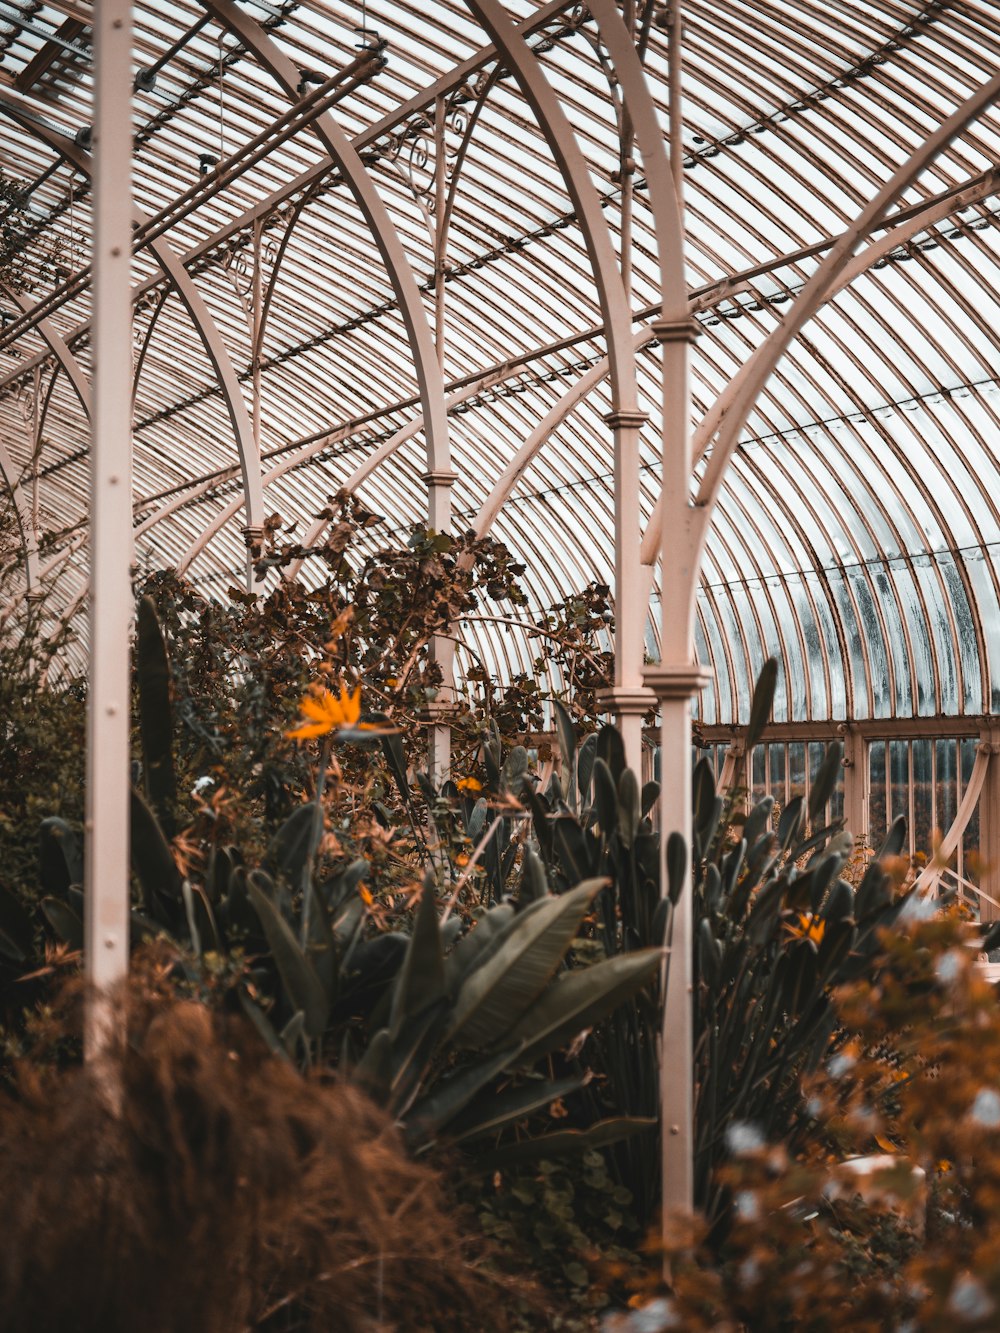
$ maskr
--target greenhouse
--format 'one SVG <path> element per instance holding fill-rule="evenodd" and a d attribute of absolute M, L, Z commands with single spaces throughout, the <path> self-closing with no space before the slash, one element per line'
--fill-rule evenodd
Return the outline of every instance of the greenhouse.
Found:
<path fill-rule="evenodd" d="M 0 778 L 0 1138 L 12 1162 L 0 1191 L 19 1202 L 0 1276 L 0 1330 L 610 1329 L 996 1329 L 1000 1319 L 1000 1035 L 991 958 L 1000 940 L 1000 4 L 975 0 L 0 0 L 0 667 L 4 733 Z M 216 1267 L 191 1260 L 239 1215 Z"/>

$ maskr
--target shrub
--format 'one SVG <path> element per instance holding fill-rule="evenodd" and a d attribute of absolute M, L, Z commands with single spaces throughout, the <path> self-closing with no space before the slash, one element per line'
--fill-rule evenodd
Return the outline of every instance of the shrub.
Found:
<path fill-rule="evenodd" d="M 504 1302 L 495 1301 L 481 1255 L 474 1252 L 433 1171 L 408 1159 L 388 1121 L 354 1090 L 302 1079 L 288 1064 L 268 1056 L 244 1023 L 175 997 L 162 983 L 163 969 L 155 955 L 139 967 L 121 1006 L 125 1031 L 105 1062 L 80 1069 L 45 1063 L 52 1042 L 66 1039 L 65 1016 L 36 1026 L 35 1058 L 21 1063 L 15 1093 L 0 1100 L 0 1197 L 4 1198 L 5 1234 L 0 1259 L 0 1329 L 5 1333 L 87 1333 L 275 1331 L 358 1330 L 387 1326 L 412 1330 L 502 1329 Z"/>

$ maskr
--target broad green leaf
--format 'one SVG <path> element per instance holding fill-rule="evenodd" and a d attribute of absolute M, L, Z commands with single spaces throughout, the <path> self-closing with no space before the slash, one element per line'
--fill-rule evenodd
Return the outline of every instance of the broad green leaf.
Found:
<path fill-rule="evenodd" d="M 150 597 L 144 595 L 138 603 L 136 631 L 136 671 L 138 691 L 140 734 L 143 759 L 143 778 L 147 797 L 167 835 L 173 836 L 173 808 L 176 795 L 172 747 L 172 708 L 170 694 L 170 675 L 165 643 L 154 603 Z"/>
<path fill-rule="evenodd" d="M 639 829 L 641 815 L 639 784 L 631 768 L 627 768 L 619 779 L 619 836 L 625 846 L 631 846 Z"/>
<path fill-rule="evenodd" d="M 80 837 L 70 824 L 58 817 L 48 817 L 41 822 L 39 833 L 39 875 L 42 889 L 48 894 L 59 895 L 64 894 L 70 885 L 82 883 L 83 877 L 82 847 Z"/>
<path fill-rule="evenodd" d="M 140 885 L 145 911 L 156 917 L 159 903 L 178 912 L 182 910 L 181 877 L 166 839 L 153 813 L 139 792 L 131 788 L 131 856 L 132 868 Z"/>
<path fill-rule="evenodd" d="M 387 764 L 393 776 L 402 799 L 407 804 L 410 799 L 410 789 L 407 775 L 405 754 L 400 736 L 396 732 L 381 734 L 379 738 Z"/>
<path fill-rule="evenodd" d="M 514 1063 L 520 1053 L 520 1046 L 513 1046 L 486 1060 L 481 1061 L 442 1080 L 429 1095 L 414 1103 L 406 1117 L 405 1137 L 408 1146 L 413 1149 L 433 1139 L 483 1088 Z"/>
<path fill-rule="evenodd" d="M 50 925 L 60 939 L 74 950 L 82 950 L 84 946 L 84 929 L 82 919 L 65 903 L 50 896 L 41 900 L 41 908 Z"/>
<path fill-rule="evenodd" d="M 517 903 L 522 906 L 541 899 L 548 895 L 549 889 L 544 867 L 538 855 L 530 845 L 525 845 L 522 854 L 522 874 Z"/>
<path fill-rule="evenodd" d="M 449 994 L 454 994 L 463 980 L 477 967 L 484 962 L 514 919 L 515 911 L 512 903 L 504 902 L 490 909 L 481 916 L 476 924 L 461 937 L 445 961 L 445 973 Z"/>
<path fill-rule="evenodd" d="M 828 745 L 822 762 L 810 786 L 809 807 L 808 811 L 810 823 L 814 823 L 823 813 L 827 804 L 835 790 L 843 769 L 843 747 L 838 741 Z"/>
<path fill-rule="evenodd" d="M 758 677 L 754 690 L 745 740 L 746 753 L 752 755 L 753 748 L 758 741 L 771 715 L 774 699 L 778 669 L 778 664 L 776 658 L 769 658 L 764 664 Z"/>
<path fill-rule="evenodd" d="M 619 817 L 618 793 L 610 769 L 603 759 L 596 758 L 593 768 L 593 807 L 601 832 L 609 841 L 618 829 Z"/>
<path fill-rule="evenodd" d="M 531 1079 L 524 1085 L 490 1097 L 468 1107 L 466 1111 L 449 1125 L 450 1135 L 455 1142 L 467 1142 L 493 1134 L 532 1115 L 542 1112 L 555 1101 L 576 1091 L 587 1081 L 588 1074 L 584 1073 L 557 1080 Z"/>
<path fill-rule="evenodd" d="M 427 882 L 424 886 L 414 923 L 412 937 L 394 988 L 390 1024 L 390 1034 L 393 1040 L 397 1039 L 404 1023 L 415 1018 L 445 994 L 445 979 L 440 932 L 433 882 Z"/>
<path fill-rule="evenodd" d="M 562 895 L 545 898 L 524 911 L 513 921 L 496 951 L 466 979 L 457 995 L 447 1034 L 451 1038 L 459 1037 L 463 1047 L 486 1046 L 500 1039 L 533 1003 L 550 980 L 563 958 L 596 894 L 605 886 L 607 880 L 589 880 Z"/>
<path fill-rule="evenodd" d="M 669 901 L 676 906 L 683 890 L 688 860 L 686 842 L 679 832 L 672 832 L 668 837 L 666 849 L 667 888 Z"/>
<path fill-rule="evenodd" d="M 284 1046 L 268 1017 L 254 999 L 241 987 L 238 992 L 239 999 L 241 1006 L 272 1054 L 287 1062 L 289 1058 Z"/>
<path fill-rule="evenodd" d="M 543 1160 L 573 1152 L 579 1152 L 604 1147 L 636 1134 L 653 1130 L 659 1122 L 653 1117 L 618 1117 L 603 1120 L 584 1130 L 563 1130 L 541 1135 L 500 1149 L 482 1158 L 477 1164 L 484 1170 L 492 1170 L 530 1161 Z"/>
<path fill-rule="evenodd" d="M 296 807 L 280 827 L 270 842 L 265 859 L 267 864 L 274 867 L 293 888 L 298 888 L 312 849 L 313 832 L 316 810 L 315 801 Z"/>
<path fill-rule="evenodd" d="M 656 948 L 612 957 L 586 968 L 565 973 L 550 984 L 532 1007 L 509 1031 L 510 1040 L 523 1040 L 529 1043 L 520 1058 L 527 1066 L 544 1053 L 558 1048 L 606 1016 L 650 981 L 662 962 L 664 952 Z"/>
<path fill-rule="evenodd" d="M 574 726 L 569 713 L 563 704 L 558 700 L 553 700 L 553 708 L 562 761 L 562 771 L 571 790 L 576 771 L 576 760 L 577 740 Z"/>
<path fill-rule="evenodd" d="M 326 991 L 310 960 L 302 949 L 280 911 L 259 885 L 255 871 L 247 878 L 247 889 L 252 904 L 259 918 L 274 960 L 293 1006 L 304 1010 L 307 1033 L 314 1038 L 322 1037 L 326 1024 L 328 1005 Z"/>

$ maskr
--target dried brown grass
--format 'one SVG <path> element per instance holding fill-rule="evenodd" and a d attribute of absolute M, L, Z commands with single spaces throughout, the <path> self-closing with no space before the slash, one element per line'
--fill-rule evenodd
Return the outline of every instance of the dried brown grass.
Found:
<path fill-rule="evenodd" d="M 148 974 L 119 998 L 128 1034 L 102 1068 L 51 1069 L 24 1061 L 14 1091 L 0 1101 L 0 1333 L 211 1333 L 316 1331 L 502 1329 L 503 1303 L 433 1171 L 408 1159 L 386 1119 L 354 1090 L 307 1080 L 263 1052 L 241 1024 L 150 986 Z"/>

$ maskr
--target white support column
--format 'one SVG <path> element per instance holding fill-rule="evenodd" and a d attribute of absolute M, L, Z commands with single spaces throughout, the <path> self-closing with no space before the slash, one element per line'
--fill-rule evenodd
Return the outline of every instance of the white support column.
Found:
<path fill-rule="evenodd" d="M 254 568 L 255 563 L 260 557 L 263 551 L 264 531 L 263 526 L 247 525 L 242 529 L 246 550 L 246 580 L 248 593 L 253 594 L 260 591 L 257 581 Z"/>
<path fill-rule="evenodd" d="M 693 969 L 693 921 L 690 866 L 692 819 L 691 772 L 691 699 L 708 682 L 709 673 L 700 667 L 656 667 L 647 672 L 646 679 L 660 701 L 661 723 L 661 837 L 664 849 L 671 832 L 681 832 L 688 849 L 689 862 L 683 891 L 674 911 L 668 941 L 669 951 L 661 1048 L 661 1098 L 664 1218 L 677 1211 L 690 1213 L 694 1205 L 693 1043 L 692 1011 Z"/>
<path fill-rule="evenodd" d="M 989 749 L 990 756 L 979 802 L 980 828 L 980 887 L 984 896 L 980 900 L 981 920 L 993 921 L 1000 917 L 1000 913 L 990 900 L 1000 903 L 1000 728 L 993 727 L 983 732 L 980 738 L 980 745 Z"/>
<path fill-rule="evenodd" d="M 437 697 L 427 705 L 426 713 L 428 724 L 428 767 L 432 782 L 439 787 L 450 775 L 451 743 L 451 729 L 450 720 L 454 704 L 455 687 L 454 672 L 455 645 L 453 639 L 437 635 L 432 640 L 431 646 L 433 659 L 441 669 L 442 683 Z M 427 472 L 422 479 L 428 488 L 428 527 L 435 532 L 448 532 L 451 527 L 451 489 L 457 478 L 457 473 L 442 469 Z"/>
<path fill-rule="evenodd" d="M 85 959 L 88 982 L 101 990 L 120 980 L 127 972 L 129 924 L 129 634 L 132 615 L 132 294 L 131 290 L 132 178 L 132 10 L 130 0 L 97 0 L 94 18 L 95 78 L 95 209 L 93 243 L 93 290 L 95 372 L 94 423 L 91 446 L 90 566 L 91 580 L 85 846 Z M 113 1011 L 102 1002 L 89 1009 L 84 1048 L 89 1059 L 100 1054 L 108 1039 Z"/>
<path fill-rule="evenodd" d="M 662 622 L 661 629 L 661 664 L 646 671 L 644 679 L 661 703 L 661 835 L 664 859 L 668 835 L 678 831 L 691 849 L 691 699 L 709 681 L 710 673 L 694 663 L 694 609 L 699 565 L 701 512 L 690 503 L 691 459 L 689 352 L 697 330 L 693 320 L 657 321 L 654 328 L 663 349 L 662 504 L 660 539 Z M 672 921 L 661 1050 L 661 1099 L 664 1220 L 676 1212 L 690 1213 L 694 1206 L 693 1043 L 693 920 L 690 858 L 684 884 Z M 666 865 L 661 871 L 666 892 Z"/>
<path fill-rule="evenodd" d="M 870 832 L 868 824 L 868 773 L 866 741 L 858 730 L 846 723 L 841 726 L 844 748 L 843 767 L 844 818 L 846 830 L 854 836 L 856 850 L 870 846 Z"/>
<path fill-rule="evenodd" d="M 598 704 L 614 715 L 615 722 L 622 734 L 627 765 L 639 776 L 642 769 L 642 716 L 656 706 L 655 695 L 643 684 L 645 629 L 648 605 L 640 558 L 641 546 L 639 480 L 639 439 L 641 427 L 648 421 L 648 414 L 639 411 L 618 409 L 604 416 L 614 433 L 615 517 L 615 605 L 614 682 L 612 687 L 597 693 Z"/>

